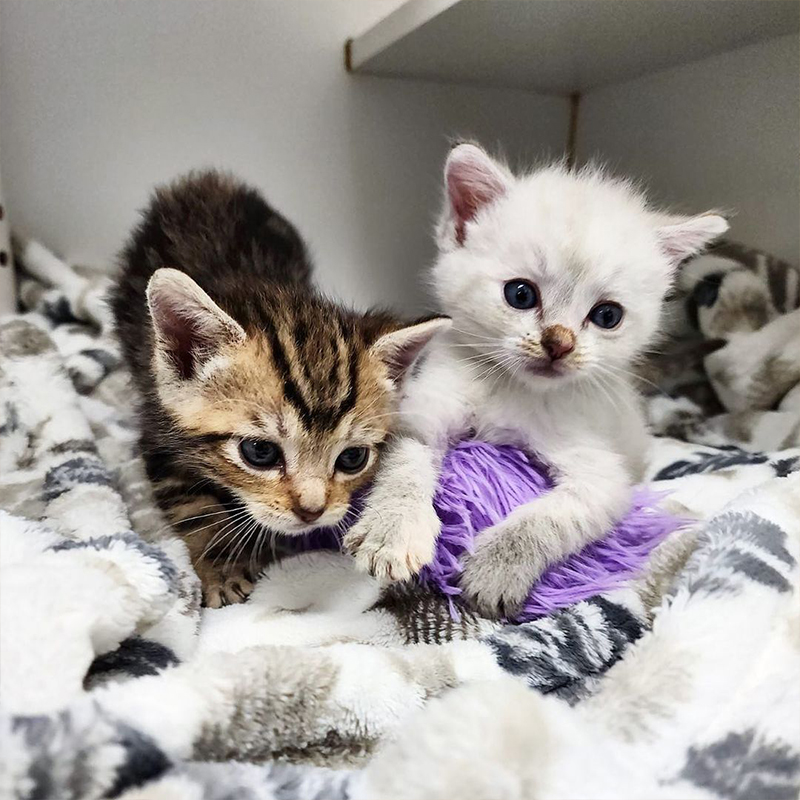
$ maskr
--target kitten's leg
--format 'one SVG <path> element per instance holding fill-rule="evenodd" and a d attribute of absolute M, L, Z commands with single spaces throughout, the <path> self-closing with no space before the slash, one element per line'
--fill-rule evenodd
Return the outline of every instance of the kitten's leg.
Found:
<path fill-rule="evenodd" d="M 172 483 L 156 486 L 156 497 L 175 530 L 185 541 L 194 568 L 200 578 L 204 605 L 213 608 L 244 601 L 253 589 L 250 573 L 241 557 L 235 558 L 237 541 L 247 523 L 227 511 L 215 496 L 190 494 L 187 486 Z"/>
<path fill-rule="evenodd" d="M 541 454 L 551 466 L 556 484 L 550 492 L 512 512 L 504 521 L 481 533 L 473 554 L 465 559 L 461 582 L 466 595 L 480 612 L 489 617 L 512 616 L 519 612 L 532 586 L 546 568 L 604 535 L 624 514 L 628 507 L 631 492 L 630 481 L 621 456 L 600 445 L 579 444 L 560 448 L 557 455 Z"/>
<path fill-rule="evenodd" d="M 379 474 L 360 519 L 344 538 L 344 547 L 355 556 L 358 567 L 377 577 L 398 581 L 409 579 L 433 558 L 435 542 L 440 529 L 440 523 L 432 504 L 438 478 L 438 466 L 441 461 L 432 448 L 412 438 L 402 437 L 394 441 L 383 456 Z"/>

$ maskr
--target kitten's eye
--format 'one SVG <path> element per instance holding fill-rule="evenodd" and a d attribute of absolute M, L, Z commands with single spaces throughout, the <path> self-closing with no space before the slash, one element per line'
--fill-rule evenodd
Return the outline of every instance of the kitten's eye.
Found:
<path fill-rule="evenodd" d="M 267 469 L 275 467 L 279 465 L 282 459 L 282 454 L 279 446 L 271 442 L 263 440 L 243 440 L 239 447 L 241 456 L 246 463 L 252 467 L 259 469 Z"/>
<path fill-rule="evenodd" d="M 535 287 L 530 283 L 526 281 L 517 279 L 507 282 L 504 287 L 504 296 L 508 304 L 515 309 L 526 310 L 535 307 L 538 303 L 538 293 Z"/>
<path fill-rule="evenodd" d="M 344 450 L 337 459 L 334 467 L 339 471 L 352 474 L 361 471 L 365 466 L 369 457 L 369 448 L 365 447 L 351 447 Z"/>
<path fill-rule="evenodd" d="M 597 326 L 604 329 L 612 329 L 617 327 L 620 323 L 623 317 L 623 309 L 619 304 L 611 302 L 604 302 L 597 305 L 589 312 L 588 319 Z"/>

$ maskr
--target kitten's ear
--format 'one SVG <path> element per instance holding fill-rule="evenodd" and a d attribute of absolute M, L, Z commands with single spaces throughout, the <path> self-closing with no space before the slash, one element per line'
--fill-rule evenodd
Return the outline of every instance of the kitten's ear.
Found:
<path fill-rule="evenodd" d="M 699 252 L 707 245 L 729 229 L 729 224 L 725 218 L 712 212 L 690 217 L 660 217 L 657 230 L 660 246 L 675 267 L 687 258 Z"/>
<path fill-rule="evenodd" d="M 460 245 L 464 244 L 466 224 L 474 218 L 481 209 L 494 202 L 506 194 L 511 185 L 513 178 L 506 168 L 493 160 L 484 150 L 474 144 L 460 144 L 451 150 L 445 165 L 445 180 L 448 208 L 447 212 L 449 225 L 445 234 L 455 238 L 456 242 Z"/>
<path fill-rule="evenodd" d="M 161 268 L 154 273 L 147 286 L 147 299 L 154 331 L 157 351 L 164 354 L 179 376 L 184 379 L 193 378 L 206 362 L 224 346 L 244 341 L 246 335 L 242 327 L 225 312 L 186 274 L 175 269 Z"/>
<path fill-rule="evenodd" d="M 371 347 L 371 352 L 383 361 L 387 367 L 390 379 L 395 383 L 401 382 L 411 366 L 424 348 L 434 336 L 451 328 L 452 322 L 449 317 L 438 317 L 422 322 L 416 323 L 380 336 Z"/>

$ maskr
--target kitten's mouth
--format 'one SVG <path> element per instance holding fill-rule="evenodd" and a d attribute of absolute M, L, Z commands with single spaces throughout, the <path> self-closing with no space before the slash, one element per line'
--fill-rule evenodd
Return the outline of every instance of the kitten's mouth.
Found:
<path fill-rule="evenodd" d="M 281 535 L 291 537 L 302 536 L 318 530 L 336 527 L 341 521 L 344 515 L 330 514 L 325 514 L 314 522 L 308 523 L 295 518 L 287 518 L 283 517 L 279 518 L 272 517 L 268 519 L 260 519 L 261 524 Z"/>
<path fill-rule="evenodd" d="M 305 521 L 292 513 L 279 513 L 256 502 L 249 502 L 247 508 L 250 517 L 263 527 L 280 535 L 290 537 L 298 537 L 322 529 L 336 528 L 347 518 L 350 510 L 349 506 L 343 509 L 338 503 L 329 507 L 316 519 L 312 521 Z"/>
<path fill-rule="evenodd" d="M 548 361 L 530 360 L 525 363 L 525 370 L 530 374 L 542 377 L 559 377 L 564 375 L 566 371 L 559 361 L 552 362 Z"/>

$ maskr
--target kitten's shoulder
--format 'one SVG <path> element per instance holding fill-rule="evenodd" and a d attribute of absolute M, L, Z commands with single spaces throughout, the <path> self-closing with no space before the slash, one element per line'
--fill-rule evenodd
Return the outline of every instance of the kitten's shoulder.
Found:
<path fill-rule="evenodd" d="M 451 331 L 447 331 L 430 344 L 416 366 L 414 376 L 419 385 L 427 386 L 431 385 L 448 387 L 453 391 L 466 392 L 470 387 L 477 390 L 476 372 L 467 348 L 463 348 Z"/>
<path fill-rule="evenodd" d="M 408 432 L 421 437 L 425 440 L 438 440 L 443 432 L 448 436 L 456 436 L 464 432 L 469 425 L 474 408 L 479 404 L 478 396 L 481 388 L 469 366 L 466 355 L 458 357 L 459 348 L 455 347 L 450 333 L 446 332 L 432 341 L 415 366 L 414 372 L 406 384 L 401 407 L 404 429 Z"/>

